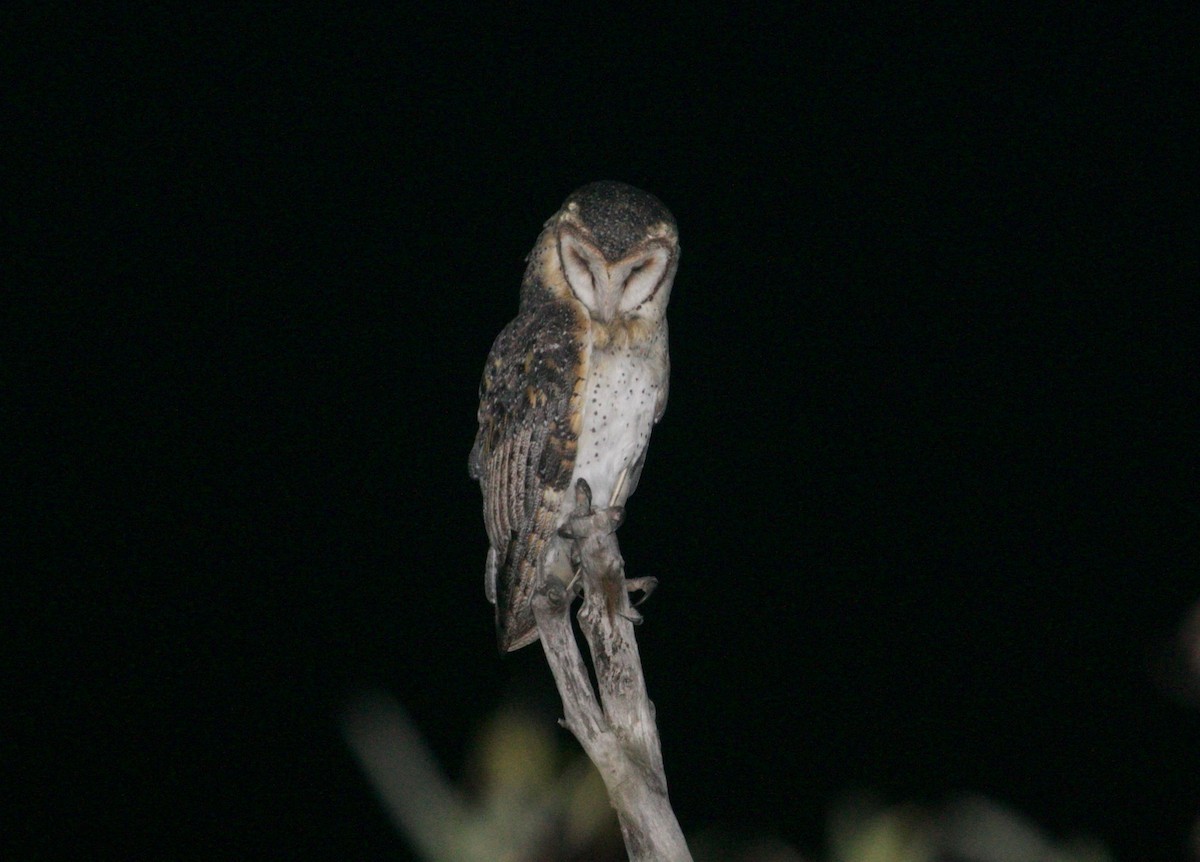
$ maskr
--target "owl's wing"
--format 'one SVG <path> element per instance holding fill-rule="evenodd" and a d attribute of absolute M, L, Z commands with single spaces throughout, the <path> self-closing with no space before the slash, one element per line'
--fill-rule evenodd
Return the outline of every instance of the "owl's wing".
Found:
<path fill-rule="evenodd" d="M 538 639 L 531 601 L 539 577 L 539 563 L 556 534 L 558 514 L 574 468 L 589 351 L 584 314 L 566 303 L 548 303 L 525 310 L 499 334 L 491 350 L 480 387 L 479 428 L 469 463 L 470 476 L 480 481 L 484 500 L 484 519 L 490 543 L 485 584 L 488 598 L 495 603 L 498 642 L 502 651 L 513 651 Z"/>

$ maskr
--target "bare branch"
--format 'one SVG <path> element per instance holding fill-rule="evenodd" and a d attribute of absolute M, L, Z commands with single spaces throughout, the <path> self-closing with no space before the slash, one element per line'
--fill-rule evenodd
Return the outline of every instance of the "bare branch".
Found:
<path fill-rule="evenodd" d="M 550 573 L 544 576 L 532 603 L 543 647 L 563 700 L 566 727 L 571 730 L 599 770 L 617 814 L 631 862 L 655 860 L 692 860 L 669 801 L 654 710 L 647 694 L 632 623 L 639 618 L 629 602 L 623 563 L 615 533 L 624 516 L 621 508 L 592 510 L 590 488 L 582 478 L 576 485 L 576 508 L 561 534 L 572 541 L 573 557 L 577 558 L 584 596 L 578 619 L 591 653 L 599 689 L 599 705 L 570 625 L 569 610 L 574 594 Z M 643 591 L 653 587 L 653 579 L 640 579 L 632 584 Z"/>

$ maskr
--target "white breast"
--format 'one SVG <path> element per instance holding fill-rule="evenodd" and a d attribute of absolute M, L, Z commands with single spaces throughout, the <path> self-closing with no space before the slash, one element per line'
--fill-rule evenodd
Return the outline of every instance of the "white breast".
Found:
<path fill-rule="evenodd" d="M 574 488 L 577 479 L 585 478 L 591 488 L 594 506 L 622 505 L 629 492 L 627 481 L 615 500 L 613 494 L 621 474 L 637 461 L 647 446 L 654 419 L 655 408 L 662 381 L 662 363 L 652 362 L 643 352 L 627 347 L 606 351 L 596 350 L 592 352 L 585 389 L 584 411 L 576 456 L 576 463 L 570 487 Z M 568 513 L 573 506 L 573 493 L 566 496 L 565 508 Z"/>

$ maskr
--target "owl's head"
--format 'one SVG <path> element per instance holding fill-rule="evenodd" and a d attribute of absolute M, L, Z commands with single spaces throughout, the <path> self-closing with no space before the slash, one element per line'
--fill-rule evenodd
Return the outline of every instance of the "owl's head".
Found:
<path fill-rule="evenodd" d="M 553 269 L 560 278 L 546 279 L 552 293 L 569 296 L 583 305 L 594 320 L 605 324 L 638 321 L 653 325 L 664 317 L 680 253 L 676 223 L 667 208 L 652 195 L 620 182 L 605 181 L 589 184 L 573 192 L 547 224 L 540 244 L 544 267 Z"/>

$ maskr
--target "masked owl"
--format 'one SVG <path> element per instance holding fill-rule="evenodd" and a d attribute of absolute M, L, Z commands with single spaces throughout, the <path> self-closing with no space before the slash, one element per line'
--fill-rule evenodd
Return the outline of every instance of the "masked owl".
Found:
<path fill-rule="evenodd" d="M 571 580 L 570 544 L 557 533 L 573 510 L 575 480 L 587 479 L 596 507 L 621 506 L 637 486 L 653 425 L 661 418 L 667 401 L 669 364 L 666 309 L 680 254 L 676 225 L 670 212 L 654 196 L 619 182 L 596 182 L 574 191 L 545 225 L 527 261 L 517 317 L 501 331 L 490 351 L 480 387 L 479 428 L 469 459 L 469 474 L 481 484 L 485 525 L 490 544 L 485 569 L 485 593 L 494 606 L 500 651 L 517 650 L 539 638 L 530 603 L 542 572 L 552 572 L 565 581 Z"/>

